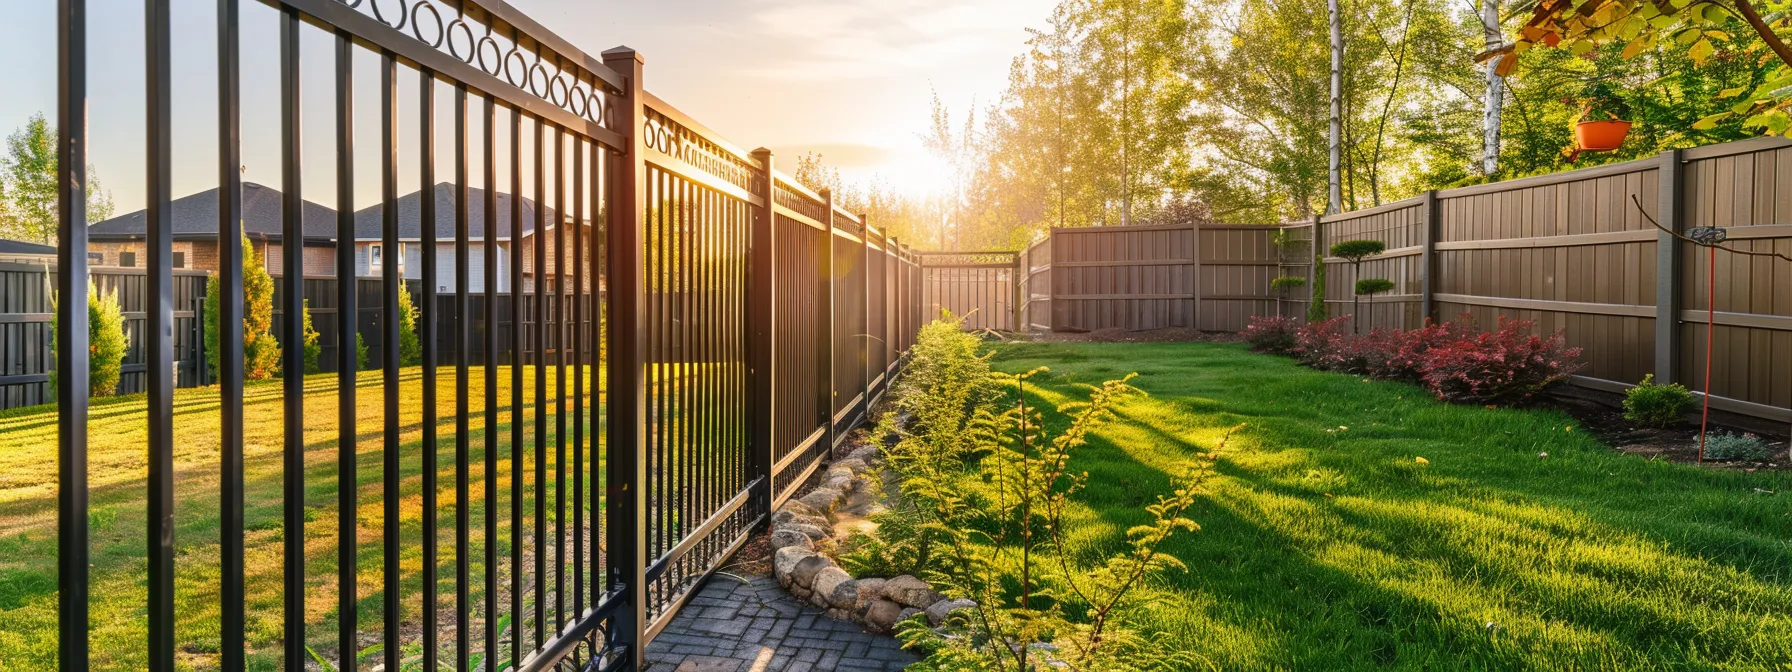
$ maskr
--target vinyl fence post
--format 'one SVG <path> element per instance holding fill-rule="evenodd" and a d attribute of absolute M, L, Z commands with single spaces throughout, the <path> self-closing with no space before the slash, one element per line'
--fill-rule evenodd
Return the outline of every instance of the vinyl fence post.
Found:
<path fill-rule="evenodd" d="M 1329 307 L 1326 303 L 1326 298 L 1322 292 L 1322 281 L 1320 275 L 1324 271 L 1319 262 L 1326 252 L 1322 232 L 1323 216 L 1315 215 L 1312 220 L 1312 252 L 1314 257 L 1311 261 L 1312 276 L 1308 284 L 1310 296 L 1309 315 L 1313 305 L 1318 305 L 1321 314 L 1329 319 Z"/>
<path fill-rule="evenodd" d="M 749 375 L 750 479 L 758 479 L 753 496 L 755 512 L 770 514 L 772 499 L 772 472 L 774 463 L 775 349 L 774 311 L 776 294 L 775 185 L 774 157 L 769 149 L 759 148 L 751 151 L 751 157 L 761 165 L 761 179 L 756 183 L 763 203 L 754 209 L 749 252 L 751 266 L 748 311 L 749 335 L 748 353 Z M 762 520 L 762 527 L 769 527 L 770 518 L 767 514 Z"/>
<path fill-rule="evenodd" d="M 617 611 L 618 623 L 607 633 L 615 650 L 625 650 L 625 669 L 644 668 L 647 617 L 645 491 L 643 485 L 647 482 L 645 380 L 645 317 L 643 252 L 647 181 L 644 140 L 641 129 L 644 116 L 643 58 L 631 48 L 619 47 L 602 53 L 603 63 L 626 79 L 622 99 L 612 107 L 617 127 L 629 133 L 627 148 L 613 159 L 610 188 L 607 259 L 610 306 L 608 430 L 610 445 L 606 491 L 609 564 L 614 580 L 622 584 L 624 607 Z M 513 287 L 513 297 L 520 299 L 521 287 Z"/>
<path fill-rule="evenodd" d="M 1679 357 L 1681 342 L 1679 321 L 1683 298 L 1680 291 L 1683 269 L 1681 240 L 1666 231 L 1657 231 L 1656 302 L 1654 376 L 1658 385 L 1679 382 Z M 1658 173 L 1658 206 L 1657 219 L 1668 231 L 1679 232 L 1684 229 L 1681 199 L 1684 183 L 1682 150 L 1674 149 L 1662 153 Z"/>
<path fill-rule="evenodd" d="M 1429 190 L 1424 193 L 1424 234 L 1421 264 L 1421 324 L 1417 327 L 1422 327 L 1425 321 L 1437 319 L 1435 296 L 1439 278 L 1437 277 L 1439 267 L 1436 254 L 1436 245 L 1441 235 L 1441 208 L 1437 190 Z"/>

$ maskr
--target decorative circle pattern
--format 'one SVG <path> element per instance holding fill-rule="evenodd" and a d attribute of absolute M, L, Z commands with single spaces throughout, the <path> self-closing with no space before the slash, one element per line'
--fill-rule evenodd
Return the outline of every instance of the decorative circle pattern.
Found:
<path fill-rule="evenodd" d="M 608 128 L 613 128 L 609 98 L 613 93 L 587 70 L 563 67 L 564 55 L 548 52 L 537 42 L 531 51 L 521 45 L 535 42 L 511 26 L 482 23 L 466 14 L 463 7 L 441 0 L 336 0 L 341 4 L 352 9 L 362 9 L 383 24 L 437 50 L 444 50 L 452 57 L 575 116 Z M 453 19 L 445 20 L 444 11 L 452 12 Z M 396 14 L 390 8 L 394 1 L 397 5 Z"/>

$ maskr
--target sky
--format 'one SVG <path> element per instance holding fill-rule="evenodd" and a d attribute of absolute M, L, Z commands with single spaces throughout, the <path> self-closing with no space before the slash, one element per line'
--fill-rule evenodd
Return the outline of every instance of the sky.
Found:
<path fill-rule="evenodd" d="M 787 173 L 802 152 L 818 152 L 852 183 L 880 176 L 901 190 L 922 191 L 940 177 L 921 145 L 934 93 L 959 117 L 972 105 L 994 102 L 1005 87 L 1011 60 L 1025 49 L 1026 27 L 1042 24 L 1054 0 L 665 0 L 641 2 L 579 0 L 510 0 L 512 4 L 590 55 L 623 44 L 644 55 L 646 88 L 743 148 L 769 147 Z M 143 2 L 133 0 L 88 0 L 90 165 L 121 214 L 144 207 Z M 217 185 L 216 0 L 174 0 L 174 195 L 178 197 Z M 35 113 L 56 116 L 55 0 L 7 0 L 7 20 L 0 23 L 0 62 L 8 62 L 0 104 L 0 133 L 11 133 Z M 260 1 L 242 0 L 243 179 L 276 187 L 282 182 L 278 146 L 278 14 Z M 304 198 L 335 207 L 333 42 L 329 35 L 307 25 L 301 39 Z M 378 58 L 363 49 L 355 50 L 356 207 L 379 201 Z M 400 157 L 416 157 L 416 74 L 400 75 Z M 416 161 L 401 158 L 400 192 L 418 188 Z M 451 176 L 446 132 L 438 138 L 438 180 Z M 448 120 L 448 87 L 438 87 L 441 120 Z M 379 0 L 389 11 L 399 0 Z"/>

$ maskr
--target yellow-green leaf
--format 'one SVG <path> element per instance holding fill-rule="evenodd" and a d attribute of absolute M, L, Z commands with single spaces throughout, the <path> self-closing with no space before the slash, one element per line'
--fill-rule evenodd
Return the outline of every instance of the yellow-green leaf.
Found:
<path fill-rule="evenodd" d="M 1704 65 L 1715 51 L 1715 50 L 1708 39 L 1701 38 L 1689 48 L 1688 55 L 1694 62 L 1700 65 Z"/>
<path fill-rule="evenodd" d="M 1732 115 L 1732 112 L 1720 112 L 1700 119 L 1693 124 L 1692 128 L 1696 130 L 1713 130 L 1719 122 Z"/>

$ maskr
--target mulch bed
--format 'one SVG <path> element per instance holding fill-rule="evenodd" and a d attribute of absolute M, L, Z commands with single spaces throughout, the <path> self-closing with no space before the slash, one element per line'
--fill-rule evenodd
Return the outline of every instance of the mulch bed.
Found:
<path fill-rule="evenodd" d="M 1660 459 L 1686 463 L 1698 463 L 1699 428 L 1696 420 L 1661 429 L 1641 427 L 1624 418 L 1619 395 L 1565 385 L 1549 394 L 1548 403 L 1577 419 L 1584 429 L 1618 451 L 1651 459 Z M 1792 469 L 1792 457 L 1788 456 L 1787 426 L 1760 419 L 1714 410 L 1711 417 L 1711 429 L 1735 433 L 1750 433 L 1762 437 L 1775 449 L 1775 459 L 1760 462 L 1738 461 L 1719 462 L 1707 460 L 1704 464 L 1711 467 L 1752 471 L 1764 469 Z"/>

